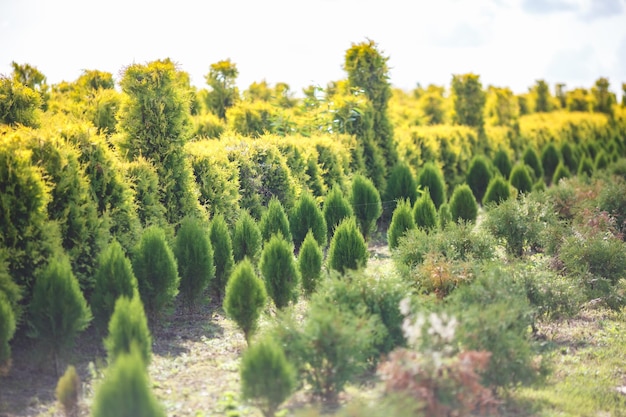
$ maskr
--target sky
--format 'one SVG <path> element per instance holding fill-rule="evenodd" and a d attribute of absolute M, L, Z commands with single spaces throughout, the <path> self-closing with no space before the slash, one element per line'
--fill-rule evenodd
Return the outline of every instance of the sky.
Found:
<path fill-rule="evenodd" d="M 127 65 L 169 58 L 190 74 L 192 84 L 202 89 L 211 64 L 228 58 L 235 63 L 239 71 L 238 86 L 244 90 L 254 81 L 286 82 L 297 95 L 307 85 L 325 86 L 330 81 L 347 78 L 343 66 L 345 52 L 353 44 L 373 40 L 388 59 L 390 81 L 393 86 L 407 90 L 433 83 L 449 87 L 452 75 L 472 72 L 480 75 L 483 85 L 507 86 L 517 93 L 525 92 L 539 79 L 546 80 L 554 90 L 555 83 L 566 83 L 566 89 L 592 86 L 598 77 L 608 77 L 611 91 L 621 94 L 621 83 L 626 82 L 626 0 L 264 0 L 176 0 L 0 0 L 0 74 L 10 75 L 12 61 L 34 65 L 47 77 L 49 84 L 76 80 L 85 69 L 111 72 L 118 81 Z"/>

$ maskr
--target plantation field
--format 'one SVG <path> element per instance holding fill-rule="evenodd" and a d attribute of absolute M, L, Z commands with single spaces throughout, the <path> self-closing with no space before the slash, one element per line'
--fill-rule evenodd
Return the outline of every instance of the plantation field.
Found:
<path fill-rule="evenodd" d="M 0 416 L 308 416 L 626 416 L 626 102 L 618 103 L 607 79 L 599 78 L 591 88 L 552 93 L 541 79 L 525 93 L 515 94 L 506 87 L 483 86 L 477 74 L 454 74 L 449 87 L 433 85 L 406 91 L 391 88 L 386 59 L 372 41 L 352 45 L 345 56 L 346 79 L 305 89 L 299 98 L 284 84 L 254 83 L 241 93 L 236 86 L 237 66 L 228 59 L 211 65 L 204 90 L 190 86 L 189 77 L 169 59 L 127 66 L 117 82 L 110 73 L 87 69 L 76 81 L 49 86 L 34 66 L 14 64 L 14 74 L 0 77 Z"/>

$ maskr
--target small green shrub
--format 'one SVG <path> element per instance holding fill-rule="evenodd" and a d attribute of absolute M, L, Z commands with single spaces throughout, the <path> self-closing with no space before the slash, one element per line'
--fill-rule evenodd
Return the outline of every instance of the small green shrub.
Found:
<path fill-rule="evenodd" d="M 289 219 L 290 229 L 292 233 L 295 248 L 298 252 L 301 245 L 310 229 L 321 248 L 326 247 L 327 241 L 327 225 L 323 214 L 313 196 L 307 193 L 303 193 L 297 201 L 290 213 Z"/>
<path fill-rule="evenodd" d="M 328 253 L 328 264 L 329 268 L 343 273 L 348 269 L 358 269 L 366 266 L 369 255 L 365 241 L 359 230 L 357 228 L 355 218 L 350 218 L 344 220 L 337 228 L 331 241 Z"/>
<path fill-rule="evenodd" d="M 301 276 L 302 288 L 306 297 L 310 297 L 315 292 L 321 277 L 321 271 L 323 259 L 323 254 L 312 233 L 310 231 L 305 238 L 300 250 L 298 257 L 298 268 Z"/>
<path fill-rule="evenodd" d="M 417 198 L 417 183 L 407 163 L 401 161 L 398 164 L 394 165 L 389 174 L 384 195 L 384 200 L 388 202 L 398 202 L 403 199 L 408 199 L 413 206 Z M 395 203 L 385 207 L 385 211 L 388 211 L 386 218 L 387 219 L 391 216 L 396 207 Z"/>
<path fill-rule="evenodd" d="M 66 417 L 78 417 L 80 409 L 79 407 L 79 403 L 81 392 L 81 381 L 74 366 L 70 364 L 67 368 L 65 372 L 58 381 L 55 391 L 56 398 L 62 406 Z"/>
<path fill-rule="evenodd" d="M 614 218 L 616 226 L 623 239 L 626 238 L 626 178 L 615 177 L 602 187 L 598 196 L 598 209 L 608 213 Z"/>
<path fill-rule="evenodd" d="M 522 156 L 522 160 L 524 164 L 530 168 L 532 172 L 531 174 L 534 181 L 535 181 L 543 177 L 544 174 L 540 159 L 536 151 L 531 147 L 527 147 Z"/>
<path fill-rule="evenodd" d="M 466 175 L 466 182 L 469 186 L 478 202 L 481 203 L 486 192 L 492 176 L 489 160 L 484 155 L 478 155 L 471 160 L 469 168 Z"/>
<path fill-rule="evenodd" d="M 572 146 L 566 141 L 561 144 L 560 152 L 562 156 L 563 162 L 569 170 L 571 172 L 576 172 L 578 167 L 578 162 Z"/>
<path fill-rule="evenodd" d="M 269 241 L 272 236 L 277 233 L 280 233 L 287 242 L 292 242 L 292 236 L 290 231 L 289 222 L 285 211 L 281 203 L 276 197 L 272 197 L 269 203 L 266 211 L 262 215 L 259 226 L 263 242 Z"/>
<path fill-rule="evenodd" d="M 166 413 L 158 402 L 152 391 L 145 366 L 138 352 L 133 352 L 129 354 L 122 354 L 110 365 L 105 374 L 104 379 L 97 387 L 91 409 L 91 416 L 96 417 L 118 417 L 123 416 L 146 417 L 165 417 Z"/>
<path fill-rule="evenodd" d="M 300 275 L 294 259 L 292 247 L 280 234 L 271 236 L 269 241 L 265 243 L 262 253 L 259 268 L 263 276 L 267 293 L 274 302 L 275 306 L 279 309 L 286 307 L 291 302 L 296 302 L 298 295 L 297 287 L 300 280 Z"/>
<path fill-rule="evenodd" d="M 579 163 L 577 171 L 577 176 L 582 176 L 587 175 L 585 176 L 591 177 L 593 174 L 594 170 L 594 166 L 592 161 L 589 157 L 585 156 L 582 156 Z"/>
<path fill-rule="evenodd" d="M 2 290 L 0 293 L 0 370 L 4 368 L 4 365 L 10 361 L 11 355 L 11 349 L 9 343 L 13 337 L 16 329 L 16 321 L 12 306 Z"/>
<path fill-rule="evenodd" d="M 287 399 L 293 391 L 296 383 L 294 369 L 287 360 L 283 350 L 277 343 L 270 339 L 266 338 L 250 346 L 243 354 L 240 367 L 242 398 L 248 400 L 252 400 L 261 410 L 265 417 L 273 417 L 281 403 Z"/>
<path fill-rule="evenodd" d="M 400 201 L 393 213 L 390 225 L 387 234 L 389 249 L 392 250 L 396 248 L 399 240 L 407 231 L 416 227 L 409 199 Z"/>
<path fill-rule="evenodd" d="M 501 175 L 505 178 L 509 178 L 512 166 L 508 153 L 503 149 L 499 149 L 494 155 L 492 162 L 495 168 L 497 168 Z"/>
<path fill-rule="evenodd" d="M 382 202 L 378 191 L 370 180 L 358 174 L 353 178 L 350 199 L 353 211 L 358 224 L 359 229 L 364 239 L 367 241 L 371 233 L 375 230 L 376 222 L 382 213 Z"/>
<path fill-rule="evenodd" d="M 486 194 L 483 199 L 483 204 L 488 205 L 492 203 L 497 204 L 503 201 L 508 200 L 511 196 L 511 186 L 507 180 L 500 176 L 495 176 L 490 182 L 487 188 Z"/>
<path fill-rule="evenodd" d="M 58 375 L 58 356 L 62 350 L 72 345 L 77 334 L 87 328 L 92 318 L 91 312 L 81 291 L 77 280 L 72 272 L 69 260 L 64 256 L 52 258 L 47 266 L 38 273 L 33 290 L 33 295 L 29 308 L 29 324 L 31 328 L 29 335 L 37 340 L 41 346 L 51 351 L 54 361 L 55 370 Z"/>
<path fill-rule="evenodd" d="M 210 241 L 213 249 L 215 269 L 215 276 L 212 282 L 212 287 L 213 291 L 217 296 L 218 302 L 221 303 L 227 282 L 233 268 L 234 262 L 232 243 L 230 234 L 224 218 L 221 214 L 217 214 L 210 223 L 209 232 Z"/>
<path fill-rule="evenodd" d="M 572 175 L 566 165 L 562 162 L 560 162 L 558 166 L 556 168 L 553 175 L 551 182 L 553 184 L 558 184 L 561 179 L 564 178 L 568 178 Z"/>
<path fill-rule="evenodd" d="M 557 167 L 561 161 L 561 156 L 559 152 L 554 143 L 550 142 L 543 149 L 541 153 L 541 160 L 542 168 L 544 172 L 544 176 L 547 181 L 551 181 L 554 175 L 555 171 Z"/>
<path fill-rule="evenodd" d="M 180 279 L 178 272 L 176 259 L 166 240 L 164 231 L 156 226 L 151 226 L 145 230 L 135 251 L 132 262 L 134 271 L 137 278 L 139 293 L 149 320 L 157 320 L 170 309 L 178 292 Z"/>
<path fill-rule="evenodd" d="M 353 216 L 353 211 L 349 201 L 344 197 L 343 192 L 338 185 L 334 185 L 326 196 L 324 202 L 323 209 L 323 213 L 327 226 L 327 236 L 331 239 L 337 226 L 345 219 Z"/>
<path fill-rule="evenodd" d="M 594 171 L 598 171 L 607 168 L 609 164 L 609 160 L 605 152 L 601 150 L 597 154 L 594 160 Z"/>
<path fill-rule="evenodd" d="M 254 265 L 258 262 L 262 246 L 262 239 L 260 230 L 256 222 L 252 217 L 249 212 L 244 210 L 240 214 L 239 218 L 235 224 L 232 237 L 233 256 L 235 264 L 241 261 L 247 256 Z"/>
<path fill-rule="evenodd" d="M 441 230 L 445 229 L 452 221 L 452 215 L 450 211 L 450 207 L 448 203 L 443 203 L 439 208 L 438 213 L 439 225 Z"/>
<path fill-rule="evenodd" d="M 531 175 L 529 172 L 529 168 L 524 164 L 516 164 L 513 168 L 510 175 L 509 180 L 510 184 L 517 189 L 520 194 L 527 193 L 532 191 L 533 184 Z"/>
<path fill-rule="evenodd" d="M 124 296 L 119 297 L 115 304 L 115 308 L 108 327 L 108 335 L 104 340 L 104 345 L 106 349 L 109 363 L 113 363 L 121 354 L 127 354 L 131 353 L 131 348 L 135 348 L 147 368 L 151 360 L 152 348 L 152 340 L 143 306 L 139 297 L 135 295 L 132 299 Z"/>
<path fill-rule="evenodd" d="M 443 175 L 440 169 L 433 163 L 427 162 L 419 172 L 417 180 L 418 187 L 422 189 L 428 188 L 433 202 L 438 209 L 446 200 L 446 189 Z"/>
<path fill-rule="evenodd" d="M 263 281 L 256 276 L 254 269 L 249 259 L 245 259 L 236 265 L 227 283 L 223 307 L 227 315 L 236 322 L 239 328 L 243 331 L 246 341 L 249 346 L 252 335 L 257 329 L 259 317 L 267 299 L 267 293 Z"/>
<path fill-rule="evenodd" d="M 437 210 L 433 202 L 427 189 L 415 203 L 412 212 L 415 226 L 423 229 L 428 232 L 436 228 L 437 226 Z"/>
<path fill-rule="evenodd" d="M 452 219 L 456 222 L 463 220 L 471 222 L 475 222 L 478 211 L 478 205 L 474 196 L 469 186 L 465 184 L 463 184 L 456 187 L 453 192 L 450 202 L 450 208 Z"/>
<path fill-rule="evenodd" d="M 204 223 L 197 218 L 185 217 L 182 221 L 175 240 L 174 251 L 176 257 L 180 279 L 179 289 L 184 305 L 193 310 L 197 307 L 215 274 L 214 255 L 208 231 Z"/>

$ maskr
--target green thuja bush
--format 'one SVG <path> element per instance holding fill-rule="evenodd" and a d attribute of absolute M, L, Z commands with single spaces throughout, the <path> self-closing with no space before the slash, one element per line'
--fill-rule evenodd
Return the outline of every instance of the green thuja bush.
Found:
<path fill-rule="evenodd" d="M 586 176 L 590 177 L 593 175 L 594 169 L 594 165 L 592 161 L 589 157 L 585 156 L 581 156 L 577 171 L 577 175 L 580 176 L 586 175 Z"/>
<path fill-rule="evenodd" d="M 563 178 L 569 178 L 571 175 L 570 171 L 567 167 L 563 162 L 560 162 L 554 172 L 551 183 L 554 184 L 558 184 L 559 181 Z"/>
<path fill-rule="evenodd" d="M 52 354 L 56 373 L 58 374 L 58 356 L 65 349 L 72 345 L 77 334 L 87 328 L 92 318 L 91 312 L 81 291 L 77 280 L 73 273 L 68 259 L 64 256 L 52 258 L 47 266 L 37 274 L 33 290 L 33 295 L 29 308 L 29 324 L 31 329 L 29 335 Z"/>
<path fill-rule="evenodd" d="M 176 259 L 166 240 L 164 231 L 160 227 L 152 226 L 145 230 L 135 251 L 132 259 L 133 269 L 138 282 L 139 293 L 149 320 L 157 320 L 170 308 L 179 290 L 180 277 L 178 272 Z"/>
<path fill-rule="evenodd" d="M 337 228 L 331 241 L 328 253 L 328 267 L 342 273 L 349 269 L 358 269 L 365 266 L 369 257 L 367 246 L 364 239 L 356 225 L 356 221 L 353 217 L 344 220 Z"/>
<path fill-rule="evenodd" d="M 439 208 L 438 213 L 439 225 L 441 230 L 445 229 L 445 228 L 448 224 L 452 222 L 452 216 L 450 211 L 450 207 L 448 203 L 443 203 Z"/>
<path fill-rule="evenodd" d="M 415 179 L 408 164 L 404 162 L 400 162 L 391 169 L 386 185 L 384 196 L 384 200 L 388 202 L 392 201 L 397 203 L 404 199 L 408 199 L 411 205 L 413 205 L 417 198 L 417 184 Z M 389 219 L 395 209 L 396 204 L 390 204 L 389 206 L 385 206 L 385 211 L 387 211 L 384 218 Z"/>
<path fill-rule="evenodd" d="M 199 219 L 192 217 L 185 217 L 182 221 L 176 236 L 174 247 L 174 253 L 176 257 L 180 279 L 179 289 L 184 305 L 193 310 L 203 298 L 204 294 L 215 274 L 214 256 L 210 238 L 207 228 Z"/>
<path fill-rule="evenodd" d="M 489 160 L 485 156 L 477 155 L 471 161 L 466 176 L 466 182 L 469 186 L 478 202 L 482 203 L 485 194 L 492 176 Z"/>
<path fill-rule="evenodd" d="M 248 211 L 242 211 L 234 227 L 232 238 L 233 256 L 235 263 L 242 261 L 247 256 L 253 264 L 257 264 L 261 250 L 262 242 L 261 233 L 257 224 Z"/>
<path fill-rule="evenodd" d="M 544 178 L 549 184 L 553 176 L 555 171 L 561 160 L 561 156 L 555 144 L 551 142 L 546 145 L 543 149 L 541 153 L 541 160 L 542 168 L 544 172 Z"/>
<path fill-rule="evenodd" d="M 379 193 L 372 182 L 358 173 L 353 179 L 352 183 L 350 199 L 353 211 L 361 233 L 366 241 L 369 237 L 371 232 L 375 231 L 376 222 L 382 213 L 382 204 Z"/>
<path fill-rule="evenodd" d="M 250 345 L 251 338 L 258 326 L 258 320 L 262 310 L 266 303 L 267 297 L 267 293 L 263 281 L 256 276 L 254 269 L 249 259 L 245 259 L 237 264 L 228 281 L 226 288 L 223 307 L 226 313 L 231 319 L 235 321 L 244 334 L 246 342 Z"/>
<path fill-rule="evenodd" d="M 474 196 L 469 186 L 465 184 L 462 184 L 454 189 L 450 202 L 450 207 L 452 218 L 455 222 L 462 220 L 473 222 L 476 220 L 478 209 L 478 205 Z"/>
<path fill-rule="evenodd" d="M 321 277 L 321 271 L 323 259 L 323 255 L 322 251 L 314 237 L 311 231 L 306 236 L 300 250 L 298 257 L 298 268 L 300 273 L 303 291 L 306 297 L 310 297 L 315 292 Z"/>
<path fill-rule="evenodd" d="M 90 303 L 94 318 L 94 323 L 97 329 L 102 332 L 106 331 L 111 315 L 114 309 L 116 300 L 121 296 L 133 297 L 138 288 L 138 283 L 133 271 L 132 266 L 122 247 L 117 241 L 112 241 L 101 254 L 95 276 L 95 286 L 90 301 Z"/>
<path fill-rule="evenodd" d="M 262 215 L 259 226 L 263 242 L 269 241 L 272 236 L 277 233 L 280 233 L 287 242 L 292 242 L 292 237 L 289 226 L 289 221 L 282 205 L 276 197 L 272 197 L 269 203 L 266 211 Z"/>
<path fill-rule="evenodd" d="M 499 149 L 494 155 L 492 163 L 493 165 L 500 173 L 504 178 L 509 178 L 512 166 L 508 153 L 503 149 Z"/>
<path fill-rule="evenodd" d="M 531 174 L 533 178 L 533 181 L 536 181 L 543 177 L 544 174 L 540 159 L 536 151 L 531 147 L 527 147 L 522 156 L 522 162 L 532 170 Z"/>
<path fill-rule="evenodd" d="M 521 163 L 515 165 L 512 170 L 509 179 L 510 184 L 517 189 L 520 194 L 531 192 L 533 185 L 531 174 L 529 172 L 529 168 L 525 164 Z"/>
<path fill-rule="evenodd" d="M 253 344 L 243 353 L 240 366 L 241 390 L 243 399 L 252 401 L 262 412 L 264 417 L 273 417 L 281 403 L 287 399 L 296 387 L 295 371 L 288 361 L 282 348 L 273 340 L 266 338 Z"/>
<path fill-rule="evenodd" d="M 336 227 L 346 218 L 352 217 L 354 213 L 349 201 L 345 198 L 342 190 L 338 185 L 334 185 L 328 193 L 325 198 L 323 206 L 323 213 L 327 226 L 327 235 L 330 239 L 333 235 Z"/>
<path fill-rule="evenodd" d="M 571 172 L 576 172 L 578 167 L 578 162 L 572 146 L 566 141 L 561 144 L 560 151 L 562 156 L 563 162 L 569 170 Z"/>
<path fill-rule="evenodd" d="M 307 193 L 303 193 L 297 201 L 290 213 L 289 218 L 290 229 L 292 234 L 296 251 L 298 251 L 307 233 L 311 230 L 320 247 L 326 247 L 327 241 L 327 225 L 323 214 L 313 196 Z"/>
<path fill-rule="evenodd" d="M 422 189 L 428 188 L 431 198 L 437 209 L 446 201 L 446 189 L 443 175 L 440 169 L 432 162 L 427 162 L 419 172 L 417 182 L 418 186 Z"/>
<path fill-rule="evenodd" d="M 165 216 L 165 208 L 159 197 L 159 179 L 157 171 L 153 163 L 143 157 L 139 157 L 127 164 L 127 174 L 130 187 L 133 192 L 135 205 L 140 224 L 145 228 L 152 225 L 156 225 L 166 229 L 167 223 Z"/>
<path fill-rule="evenodd" d="M 296 302 L 298 294 L 297 287 L 300 279 L 300 275 L 294 259 L 292 247 L 281 235 L 273 235 L 268 242 L 265 243 L 262 253 L 259 268 L 264 279 L 266 289 L 268 294 L 273 301 L 277 308 L 281 309 L 287 306 L 291 302 Z"/>
<path fill-rule="evenodd" d="M 35 90 L 14 79 L 2 75 L 0 78 L 0 95 L 3 99 L 0 102 L 0 123 L 10 125 L 21 125 L 33 127 L 39 126 L 40 109 L 42 102 L 40 94 Z"/>
<path fill-rule="evenodd" d="M 499 204 L 502 201 L 509 199 L 511 195 L 511 187 L 508 181 L 502 177 L 498 175 L 493 178 L 488 185 L 486 193 L 483 199 L 483 204 L 488 205 L 491 203 Z"/>
<path fill-rule="evenodd" d="M 407 200 L 401 200 L 396 207 L 393 213 L 392 219 L 387 234 L 387 238 L 390 251 L 396 248 L 399 240 L 407 231 L 416 227 L 412 211 L 410 204 L 410 200 L 406 199 Z"/>
<path fill-rule="evenodd" d="M 5 297 L 15 316 L 15 320 L 18 321 L 20 315 L 17 310 L 21 310 L 22 307 L 20 301 L 22 300 L 23 292 L 22 288 L 15 283 L 9 272 L 8 265 L 6 261 L 5 262 L 6 253 L 4 249 L 0 247 L 0 293 Z"/>
<path fill-rule="evenodd" d="M 78 417 L 80 409 L 79 407 L 79 403 L 81 392 L 81 382 L 74 366 L 70 364 L 67 368 L 65 372 L 58 381 L 55 391 L 55 395 L 57 400 L 62 406 L 66 417 Z"/>
<path fill-rule="evenodd" d="M 594 171 L 598 171 L 604 169 L 606 169 L 609 164 L 609 159 L 606 154 L 603 150 L 602 150 L 597 153 L 597 154 L 594 160 Z"/>
<path fill-rule="evenodd" d="M 234 260 L 231 237 L 226 223 L 224 218 L 221 214 L 217 214 L 210 223 L 209 232 L 209 236 L 213 250 L 214 256 L 215 272 L 215 276 L 212 282 L 212 290 L 217 296 L 218 301 L 221 303 L 226 285 L 234 264 Z"/>
<path fill-rule="evenodd" d="M 437 210 L 433 202 L 427 188 L 423 194 L 417 199 L 413 208 L 413 216 L 416 227 L 422 228 L 427 232 L 436 228 L 437 226 Z"/>
<path fill-rule="evenodd" d="M 130 354 L 123 353 L 107 369 L 103 380 L 96 388 L 90 414 L 94 417 L 165 417 L 166 413 L 158 402 L 151 389 L 151 384 L 148 377 L 146 368 L 140 354 L 133 348 Z"/>
<path fill-rule="evenodd" d="M 104 340 L 104 345 L 106 349 L 109 363 L 112 364 L 122 354 L 131 354 L 131 348 L 135 348 L 146 368 L 147 368 L 150 362 L 152 353 L 152 340 L 142 302 L 140 298 L 136 296 L 129 298 L 125 296 L 120 296 L 116 302 L 114 311 L 108 326 L 108 335 Z"/>
<path fill-rule="evenodd" d="M 9 343 L 13 337 L 16 329 L 16 319 L 11 304 L 3 291 L 0 291 L 0 370 L 4 368 L 4 365 L 10 361 L 11 355 L 11 351 Z"/>

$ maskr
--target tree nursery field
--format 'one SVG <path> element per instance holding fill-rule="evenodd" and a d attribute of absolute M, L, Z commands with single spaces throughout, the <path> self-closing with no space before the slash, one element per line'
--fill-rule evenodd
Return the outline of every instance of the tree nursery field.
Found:
<path fill-rule="evenodd" d="M 539 80 L 521 95 L 506 87 L 483 86 L 477 73 L 453 75 L 449 86 L 430 85 L 409 91 L 391 88 L 387 59 L 372 40 L 347 48 L 343 65 L 347 78 L 294 93 L 286 83 L 256 82 L 239 92 L 236 63 L 226 60 L 210 65 L 204 89 L 191 87 L 188 75 L 169 59 L 127 66 L 116 81 L 110 73 L 88 69 L 75 81 L 49 85 L 37 67 L 13 62 L 13 72 L 0 78 L 0 416 L 385 416 L 626 416 L 626 83 L 620 103 L 605 77 L 589 88 L 568 89 Z"/>

